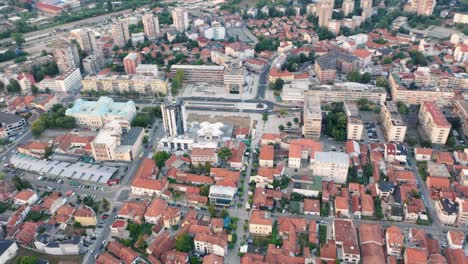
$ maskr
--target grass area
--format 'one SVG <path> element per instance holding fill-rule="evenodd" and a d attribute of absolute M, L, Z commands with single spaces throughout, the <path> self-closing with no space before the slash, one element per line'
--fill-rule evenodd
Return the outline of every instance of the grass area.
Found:
<path fill-rule="evenodd" d="M 57 264 L 62 262 L 71 263 L 81 263 L 82 261 L 82 256 L 84 255 L 76 255 L 58 256 L 50 255 L 23 248 L 20 247 L 18 251 L 17 256 L 8 262 L 6 263 L 8 264 L 12 264 L 16 263 L 19 258 L 25 256 L 34 256 L 47 261 L 51 264 Z"/>
<path fill-rule="evenodd" d="M 418 171 L 421 177 L 424 181 L 426 181 L 427 175 L 427 162 L 425 161 L 418 161 L 417 163 Z"/>

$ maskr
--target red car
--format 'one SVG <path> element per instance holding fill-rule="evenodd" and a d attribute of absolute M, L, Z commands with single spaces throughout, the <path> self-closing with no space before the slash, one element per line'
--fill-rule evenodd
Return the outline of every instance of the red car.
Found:
<path fill-rule="evenodd" d="M 108 217 L 107 213 L 106 215 L 105 213 L 102 217 L 102 219 L 107 219 Z"/>

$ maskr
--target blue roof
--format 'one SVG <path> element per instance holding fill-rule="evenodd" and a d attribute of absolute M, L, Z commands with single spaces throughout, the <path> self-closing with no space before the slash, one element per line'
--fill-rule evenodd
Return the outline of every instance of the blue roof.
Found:
<path fill-rule="evenodd" d="M 136 107 L 134 101 L 122 102 L 114 102 L 112 98 L 108 97 L 100 97 L 98 101 L 86 101 L 82 99 L 77 99 L 72 108 L 67 109 L 65 115 L 74 115 L 83 114 L 93 116 L 113 115 L 116 116 L 128 116 L 129 113 L 136 111 Z"/>

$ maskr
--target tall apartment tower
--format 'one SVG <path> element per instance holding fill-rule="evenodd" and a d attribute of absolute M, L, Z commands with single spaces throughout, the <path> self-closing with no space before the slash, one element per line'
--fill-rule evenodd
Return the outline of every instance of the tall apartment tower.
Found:
<path fill-rule="evenodd" d="M 360 5 L 360 6 L 362 10 L 362 16 L 364 20 L 372 16 L 372 9 L 373 1 L 371 0 L 361 0 Z"/>
<path fill-rule="evenodd" d="M 184 112 L 184 108 L 181 102 L 175 99 L 169 98 L 165 103 L 161 104 L 161 110 L 163 118 L 163 123 L 165 131 L 167 136 L 171 136 L 172 137 L 180 135 L 184 133 L 185 129 Z"/>
<path fill-rule="evenodd" d="M 143 15 L 142 19 L 144 30 L 145 35 L 151 40 L 156 39 L 156 37 L 160 34 L 159 19 L 159 18 L 151 13 L 150 13 Z"/>
<path fill-rule="evenodd" d="M 355 4 L 354 0 L 344 0 L 343 5 L 342 3 L 342 7 L 344 14 L 344 16 L 347 16 L 354 11 L 354 8 Z"/>
<path fill-rule="evenodd" d="M 73 44 L 69 42 L 64 40 L 60 40 L 54 44 L 53 51 L 53 56 L 57 64 L 58 68 L 61 73 L 65 72 L 71 69 L 78 68 L 80 65 L 80 61 L 78 52 L 78 48 Z"/>
<path fill-rule="evenodd" d="M 413 0 L 410 5 L 412 8 L 413 9 L 408 11 L 412 12 L 416 12 L 417 15 L 422 16 L 427 16 L 432 15 L 434 8 L 436 5 L 436 0 Z"/>
<path fill-rule="evenodd" d="M 332 13 L 334 5 L 334 0 L 323 0 L 318 4 L 317 11 L 318 21 L 318 25 L 321 27 L 327 27 L 328 29 L 329 21 L 330 21 L 332 17 Z"/>
<path fill-rule="evenodd" d="M 124 69 L 126 74 L 136 74 L 136 67 L 141 63 L 141 59 L 139 53 L 132 52 L 134 53 L 130 53 L 123 59 Z"/>
<path fill-rule="evenodd" d="M 305 138 L 320 139 L 322 118 L 320 102 L 320 98 L 314 95 L 306 93 L 305 97 L 303 113 L 303 123 L 304 121 L 303 130 L 303 134 Z"/>
<path fill-rule="evenodd" d="M 96 42 L 96 38 L 94 32 L 88 28 L 82 28 L 80 29 L 73 30 L 72 29 L 71 34 L 76 40 L 80 46 L 82 50 L 86 51 L 87 52 L 95 52 L 99 50 Z"/>
<path fill-rule="evenodd" d="M 183 32 L 188 29 L 189 23 L 188 16 L 188 12 L 183 9 L 178 7 L 179 8 L 175 8 L 172 12 L 172 15 L 173 23 L 175 27 L 178 31 Z"/>
<path fill-rule="evenodd" d="M 114 45 L 117 46 L 121 47 L 125 46 L 130 38 L 129 30 L 127 22 L 119 21 L 112 25 L 112 33 L 114 41 Z"/>

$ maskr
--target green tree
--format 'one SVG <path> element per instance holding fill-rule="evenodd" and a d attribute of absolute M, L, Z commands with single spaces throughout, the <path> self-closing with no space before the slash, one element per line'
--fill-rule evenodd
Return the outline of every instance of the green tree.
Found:
<path fill-rule="evenodd" d="M 24 43 L 25 43 L 25 38 L 24 40 L 23 34 L 19 33 L 12 33 L 11 38 L 12 36 L 12 38 L 15 42 L 17 46 L 17 47 L 21 48 Z"/>
<path fill-rule="evenodd" d="M 293 121 L 296 125 L 299 121 L 299 120 L 296 116 L 293 120 Z"/>
<path fill-rule="evenodd" d="M 407 115 L 409 113 L 409 109 L 406 105 L 406 104 L 400 101 L 397 101 L 397 106 L 398 110 L 401 115 Z"/>
<path fill-rule="evenodd" d="M 35 264 L 39 263 L 39 258 L 35 256 L 22 256 L 18 258 L 15 263 L 18 264 Z"/>
<path fill-rule="evenodd" d="M 201 196 L 205 196 L 208 197 L 210 189 L 210 186 L 208 185 L 204 185 L 200 187 L 200 194 Z"/>
<path fill-rule="evenodd" d="M 268 119 L 268 114 L 267 113 L 263 113 L 262 115 L 262 119 L 263 121 L 267 121 Z"/>
<path fill-rule="evenodd" d="M 292 123 L 291 122 L 287 122 L 286 126 L 287 125 L 289 127 L 293 126 L 292 125 Z"/>
<path fill-rule="evenodd" d="M 163 151 L 159 151 L 154 154 L 153 159 L 155 160 L 156 164 L 160 170 L 163 166 L 164 166 L 166 161 L 170 158 L 171 154 L 169 152 Z"/>
<path fill-rule="evenodd" d="M 178 251 L 185 252 L 190 252 L 193 248 L 193 239 L 187 234 L 183 234 L 178 237 L 177 238 L 175 242 L 175 247 Z"/>
<path fill-rule="evenodd" d="M 283 126 L 285 125 L 279 125 L 278 128 L 280 131 L 283 131 L 285 127 Z"/>
<path fill-rule="evenodd" d="M 354 70 L 350 72 L 347 75 L 347 80 L 351 82 L 356 82 L 360 83 L 362 79 L 362 75 L 356 70 Z"/>
<path fill-rule="evenodd" d="M 231 158 L 232 154 L 231 150 L 229 148 L 225 147 L 224 147 L 222 148 L 221 148 L 219 152 L 216 154 L 218 154 L 218 158 L 224 162 L 225 162 Z"/>
<path fill-rule="evenodd" d="M 17 80 L 13 79 L 10 79 L 9 84 L 6 88 L 7 88 L 7 92 L 10 93 L 16 94 L 21 93 L 21 88 Z"/>
<path fill-rule="evenodd" d="M 33 95 L 34 95 L 38 94 L 39 90 L 37 86 L 33 85 L 31 87 L 31 91 Z"/>
<path fill-rule="evenodd" d="M 49 146 L 45 148 L 44 157 L 44 158 L 48 159 L 47 158 L 53 154 L 53 148 L 50 146 Z"/>
<path fill-rule="evenodd" d="M 178 91 L 182 88 L 184 77 L 184 71 L 182 70 L 178 70 L 177 69 L 176 74 L 172 80 L 171 87 L 171 91 L 173 96 L 177 95 Z"/>

